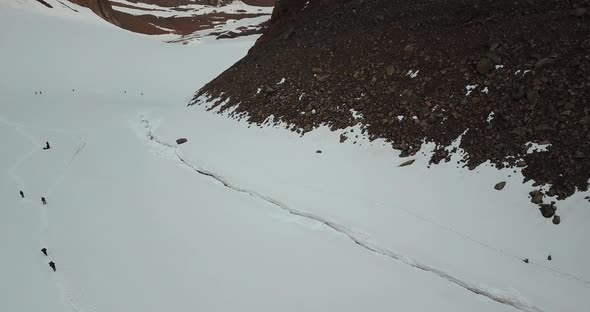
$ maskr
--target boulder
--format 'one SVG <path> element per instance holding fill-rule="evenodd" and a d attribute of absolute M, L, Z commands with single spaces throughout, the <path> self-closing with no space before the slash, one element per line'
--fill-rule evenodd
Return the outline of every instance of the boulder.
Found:
<path fill-rule="evenodd" d="M 533 190 L 535 191 L 531 191 L 529 194 L 531 197 L 531 202 L 535 204 L 541 204 L 543 201 L 544 194 L 542 193 L 538 190 Z"/>
<path fill-rule="evenodd" d="M 340 143 L 341 143 L 345 142 L 348 138 L 345 134 L 341 134 L 340 137 L 340 141 L 339 139 Z"/>
<path fill-rule="evenodd" d="M 539 209 L 544 217 L 546 218 L 550 218 L 554 216 L 555 214 L 556 208 L 554 205 L 548 204 L 541 204 Z M 559 222 L 559 218 L 557 218 L 558 220 Z"/>
<path fill-rule="evenodd" d="M 481 74 L 487 74 L 493 70 L 494 69 L 494 65 L 490 59 L 486 58 L 481 58 L 476 67 L 477 72 Z"/>
<path fill-rule="evenodd" d="M 415 159 L 411 159 L 411 160 L 406 161 L 399 165 L 399 167 L 403 167 L 408 166 L 414 163 L 415 161 Z"/>
<path fill-rule="evenodd" d="M 180 138 L 176 140 L 176 142 L 178 145 L 186 143 L 188 140 L 185 138 Z"/>
<path fill-rule="evenodd" d="M 506 181 L 503 181 L 498 183 L 493 187 L 497 190 L 501 190 L 505 187 L 506 183 Z"/>

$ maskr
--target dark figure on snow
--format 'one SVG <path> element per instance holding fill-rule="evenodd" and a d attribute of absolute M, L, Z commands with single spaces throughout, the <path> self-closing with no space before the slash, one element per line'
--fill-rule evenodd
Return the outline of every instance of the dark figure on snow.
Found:
<path fill-rule="evenodd" d="M 42 91 L 38 91 L 40 92 L 38 93 L 42 95 Z"/>
<path fill-rule="evenodd" d="M 46 150 L 50 149 L 50 146 L 48 142 L 46 140 L 46 146 L 42 148 L 44 149 L 42 150 Z"/>
<path fill-rule="evenodd" d="M 19 191 L 21 198 L 22 198 L 26 197 L 24 196 L 24 192 L 21 190 Z"/>
<path fill-rule="evenodd" d="M 42 248 L 41 251 L 45 256 L 48 256 L 47 249 L 46 248 Z"/>
<path fill-rule="evenodd" d="M 47 204 L 46 199 L 43 197 L 41 197 L 42 204 L 45 205 Z"/>
<path fill-rule="evenodd" d="M 54 262 L 52 260 L 51 262 L 50 260 L 49 265 L 53 270 L 54 272 L 56 271 L 56 267 Z"/>
<path fill-rule="evenodd" d="M 35 91 L 35 95 L 38 95 L 38 93 L 39 92 Z"/>

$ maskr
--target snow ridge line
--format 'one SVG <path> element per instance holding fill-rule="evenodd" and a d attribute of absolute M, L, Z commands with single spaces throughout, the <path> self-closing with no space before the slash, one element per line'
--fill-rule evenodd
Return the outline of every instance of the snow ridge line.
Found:
<path fill-rule="evenodd" d="M 536 306 L 516 297 L 503 294 L 497 293 L 490 289 L 463 280 L 451 274 L 425 264 L 423 264 L 407 256 L 400 254 L 379 246 L 365 239 L 363 239 L 344 226 L 316 215 L 307 212 L 303 212 L 290 207 L 275 199 L 257 192 L 241 188 L 232 184 L 222 177 L 212 172 L 200 168 L 181 156 L 178 150 L 177 146 L 164 142 L 153 135 L 149 121 L 142 117 L 141 122 L 144 126 L 147 132 L 147 138 L 152 141 L 162 146 L 172 149 L 176 156 L 183 164 L 199 174 L 212 178 L 226 187 L 238 192 L 250 195 L 265 201 L 293 215 L 297 216 L 320 223 L 345 236 L 361 247 L 373 253 L 390 258 L 425 272 L 431 273 L 473 293 L 487 298 L 500 304 L 507 305 L 524 312 L 545 312 L 544 310 Z"/>

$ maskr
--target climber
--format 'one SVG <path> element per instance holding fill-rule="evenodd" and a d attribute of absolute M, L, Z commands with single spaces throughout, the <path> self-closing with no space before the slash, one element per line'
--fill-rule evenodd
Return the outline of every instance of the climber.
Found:
<path fill-rule="evenodd" d="M 42 148 L 44 149 L 42 150 L 46 150 L 50 149 L 50 146 L 48 142 L 46 140 L 46 146 Z"/>
<path fill-rule="evenodd" d="M 56 271 L 56 267 L 54 262 L 52 260 L 51 262 L 50 260 L 49 265 L 53 270 L 54 272 Z"/>
<path fill-rule="evenodd" d="M 22 198 L 26 197 L 24 196 L 24 192 L 21 190 L 19 191 L 21 198 Z"/>
<path fill-rule="evenodd" d="M 46 199 L 43 197 L 41 197 L 42 204 L 45 205 L 47 204 Z"/>
<path fill-rule="evenodd" d="M 47 249 L 46 248 L 42 248 L 41 251 L 45 256 L 48 256 Z"/>

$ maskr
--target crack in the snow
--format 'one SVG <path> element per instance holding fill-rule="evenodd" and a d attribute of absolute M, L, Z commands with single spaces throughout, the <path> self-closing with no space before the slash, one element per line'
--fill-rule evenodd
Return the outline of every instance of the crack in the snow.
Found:
<path fill-rule="evenodd" d="M 293 215 L 320 223 L 345 236 L 358 245 L 367 250 L 373 253 L 393 259 L 420 270 L 431 273 L 473 293 L 487 298 L 498 303 L 510 306 L 524 312 L 544 312 L 544 310 L 526 302 L 518 298 L 496 293 L 492 290 L 465 281 L 441 270 L 421 263 L 405 255 L 399 254 L 363 239 L 344 226 L 316 215 L 306 212 L 299 211 L 284 204 L 277 200 L 254 191 L 241 188 L 232 184 L 222 177 L 214 173 L 200 168 L 181 156 L 178 150 L 177 146 L 165 142 L 159 139 L 153 134 L 149 121 L 142 117 L 141 122 L 144 126 L 147 132 L 147 138 L 152 141 L 160 145 L 172 149 L 178 159 L 186 166 L 198 173 L 205 176 L 210 177 L 229 189 L 258 198 L 284 210 Z"/>

